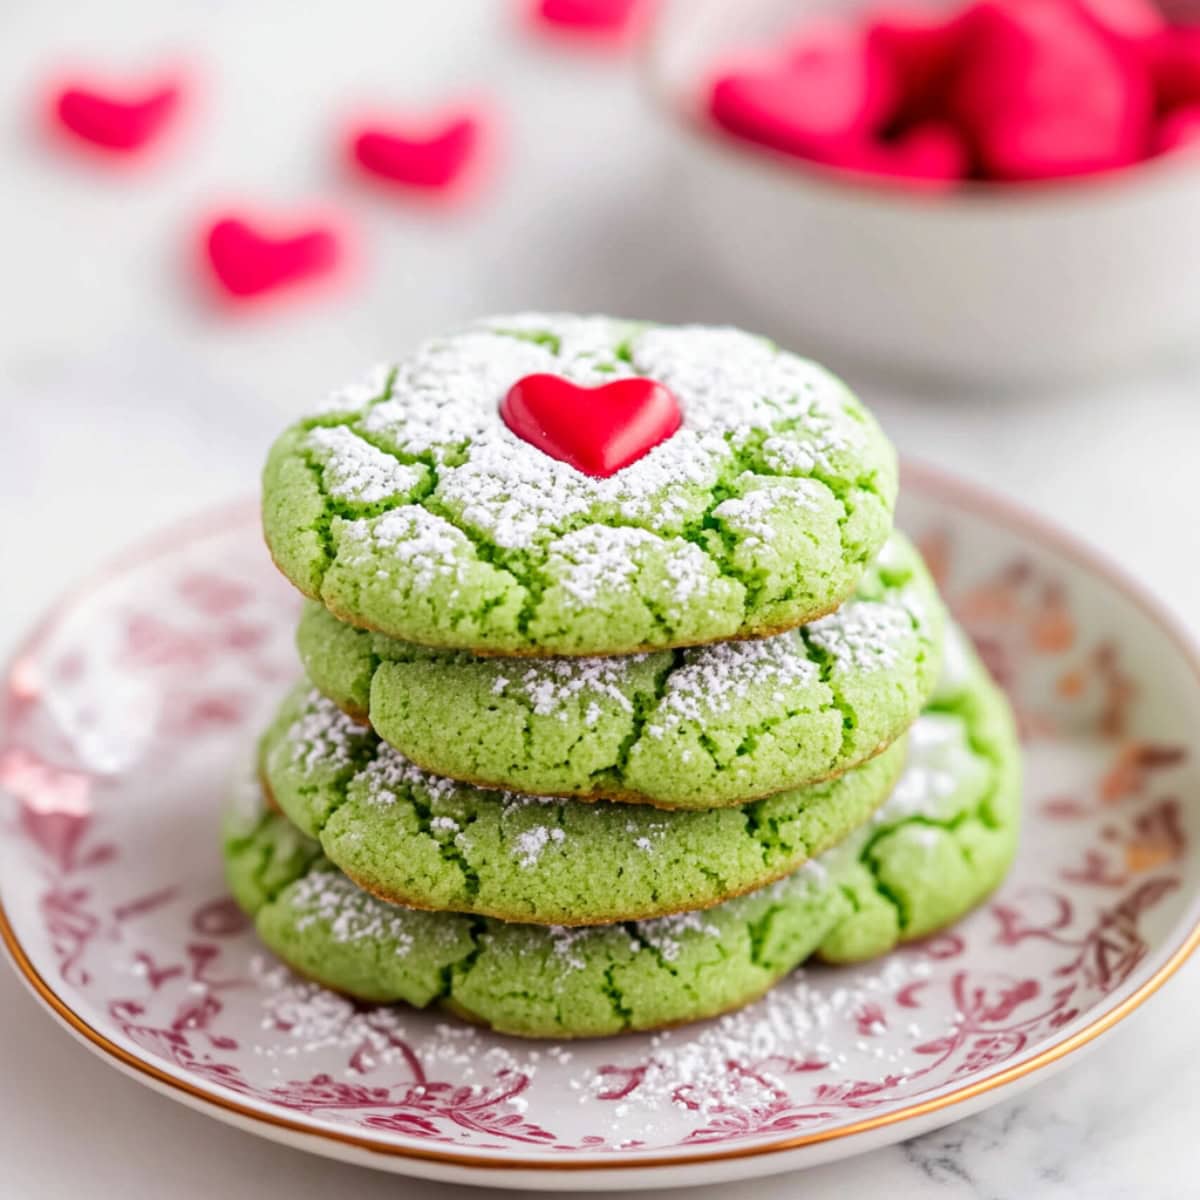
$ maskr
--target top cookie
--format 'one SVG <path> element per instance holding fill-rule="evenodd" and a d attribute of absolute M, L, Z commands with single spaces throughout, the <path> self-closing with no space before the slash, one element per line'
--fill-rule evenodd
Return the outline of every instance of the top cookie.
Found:
<path fill-rule="evenodd" d="M 796 626 L 832 610 L 850 593 L 890 532 L 897 483 L 895 453 L 869 414 L 842 383 L 818 366 L 737 329 L 650 326 L 597 317 L 524 315 L 490 320 L 460 334 L 427 343 L 397 366 L 331 398 L 322 410 L 294 424 L 274 444 L 264 473 L 264 528 L 273 557 L 293 583 L 344 621 L 420 644 L 508 655 L 606 655 L 762 635 Z M 629 396 L 610 406 L 632 438 L 654 446 L 608 475 L 593 474 L 532 443 L 528 426 L 501 412 L 518 381 L 549 375 L 586 389 L 633 378 L 650 379 L 665 388 L 681 423 L 628 410 Z M 588 427 L 605 397 L 564 389 L 582 403 Z M 654 426 L 648 434 L 631 425 L 640 415 Z"/>

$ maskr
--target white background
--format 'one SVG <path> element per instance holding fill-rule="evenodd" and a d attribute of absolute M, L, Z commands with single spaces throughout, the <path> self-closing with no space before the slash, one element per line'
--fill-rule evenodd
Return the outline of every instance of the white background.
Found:
<path fill-rule="evenodd" d="M 550 48 L 527 37 L 504 0 L 343 0 L 322 4 L 280 0 L 110 0 L 102 4 L 4 0 L 0 15 L 0 649 L 12 643 L 54 595 L 128 542 L 200 507 L 253 492 L 266 444 L 288 415 L 372 363 L 478 313 L 539 307 L 740 323 L 772 333 L 770 316 L 748 310 L 728 295 L 692 240 L 671 175 L 668 134 L 646 107 L 630 62 Z M 999 396 L 973 388 L 916 392 L 835 362 L 874 407 L 901 448 L 1017 498 L 1104 549 L 1200 632 L 1200 350 L 1186 348 L 1115 378 Z M 810 1173 L 736 1187 L 738 1197 L 1092 1197 L 1195 1196 L 1200 1076 L 1200 964 L 1195 964 L 1084 1061 L 1017 1101 L 912 1143 Z M 478 1193 L 373 1174 L 284 1150 L 211 1122 L 120 1077 L 54 1028 L 7 971 L 0 973 L 0 1195 L 18 1197 L 177 1197 L 458 1196 Z M 211 306 L 190 268 L 199 217 L 229 199 L 285 210 L 318 203 L 339 206 L 358 228 L 363 277 L 346 300 L 233 320 Z M 426 212 L 364 191 L 336 167 L 336 127 L 347 110 L 372 101 L 403 111 L 481 92 L 495 99 L 505 120 L 504 158 L 487 194 L 458 214 Z M 203 88 L 180 142 L 148 171 L 116 176 L 45 145 L 34 118 L 39 87 L 71 62 L 138 69 L 180 54 L 195 63 Z M 730 1186 L 693 1193 L 728 1197 Z"/>

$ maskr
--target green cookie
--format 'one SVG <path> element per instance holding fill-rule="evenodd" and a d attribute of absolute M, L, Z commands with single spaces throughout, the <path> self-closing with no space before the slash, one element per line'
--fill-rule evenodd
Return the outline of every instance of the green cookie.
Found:
<path fill-rule="evenodd" d="M 830 851 L 778 882 L 705 911 L 613 925 L 575 927 L 517 924 L 454 913 L 429 913 L 389 905 L 358 889 L 281 816 L 263 812 L 261 793 L 251 786 L 228 821 L 225 848 L 230 886 L 269 947 L 302 974 L 366 1001 L 441 1006 L 504 1033 L 561 1038 L 643 1030 L 706 1017 L 746 1004 L 812 954 L 840 962 L 886 954 L 897 942 L 926 935 L 963 915 L 999 884 L 1015 853 L 1020 807 L 1020 753 L 1007 703 L 965 646 L 955 642 L 939 693 L 910 738 L 910 762 L 894 793 L 868 823 Z"/>
<path fill-rule="evenodd" d="M 379 735 L 428 771 L 477 784 L 534 794 L 616 799 L 668 808 L 711 809 L 814 783 L 862 762 L 893 742 L 914 720 L 936 685 L 945 613 L 918 553 L 903 536 L 895 533 L 860 584 L 856 597 L 827 618 L 771 638 L 620 658 L 501 660 L 419 648 L 339 623 L 317 604 L 308 605 L 297 634 L 301 656 L 314 684 L 346 711 L 369 720 Z"/>
<path fill-rule="evenodd" d="M 735 329 L 648 326 L 599 317 L 525 315 L 496 319 L 433 342 L 292 426 L 274 444 L 264 474 L 263 525 L 274 560 L 295 585 L 346 622 L 418 644 L 511 655 L 619 654 L 778 632 L 830 612 L 851 592 L 890 532 L 897 484 L 895 453 L 868 412 L 841 382 L 816 365 Z M 683 420 L 678 431 L 609 478 L 590 476 L 516 435 L 501 418 L 501 404 L 513 383 L 534 374 L 552 374 L 587 388 L 638 375 L 656 380 L 675 395 Z"/>
<path fill-rule="evenodd" d="M 704 812 L 665 812 L 643 806 L 547 799 L 481 789 L 424 772 L 318 694 L 302 686 L 289 696 L 261 743 L 260 763 L 266 788 L 283 813 L 306 834 L 318 838 L 328 858 L 361 887 L 386 900 L 417 908 L 479 913 L 511 921 L 571 925 L 610 923 L 705 908 L 782 877 L 862 824 L 890 792 L 904 764 L 903 738 L 876 758 L 833 781 L 781 793 L 745 805 Z"/>

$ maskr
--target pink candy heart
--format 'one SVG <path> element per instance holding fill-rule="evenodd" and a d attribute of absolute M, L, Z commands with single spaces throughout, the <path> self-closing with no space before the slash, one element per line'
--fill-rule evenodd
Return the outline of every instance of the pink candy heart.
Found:
<path fill-rule="evenodd" d="M 944 115 L 944 97 L 953 72 L 960 41 L 961 17 L 955 12 L 948 16 L 923 8 L 878 10 L 868 22 L 866 32 L 868 51 L 872 56 L 888 64 L 895 77 L 899 93 L 896 116 L 902 121 L 915 121 Z"/>
<path fill-rule="evenodd" d="M 182 97 L 182 85 L 177 81 L 166 81 L 136 93 L 120 95 L 81 81 L 63 84 L 52 97 L 52 114 L 59 128 L 71 136 L 109 153 L 131 155 L 143 150 L 160 135 L 178 108 Z"/>
<path fill-rule="evenodd" d="M 860 145 L 887 111 L 894 95 L 894 81 L 885 64 L 869 56 L 863 36 L 851 27 L 831 24 L 807 28 L 789 43 L 781 60 L 765 69 L 729 73 L 714 81 L 708 104 L 713 119 L 728 131 L 785 153 L 824 162 L 844 160 L 851 146 Z"/>
<path fill-rule="evenodd" d="M 960 64 L 951 99 L 952 111 L 972 140 L 986 175 L 1001 180 L 1035 180 L 1089 173 L 1127 165 L 1144 156 L 1152 110 L 1149 80 L 1138 57 L 1106 34 L 1066 0 L 978 0 L 965 14 Z"/>
<path fill-rule="evenodd" d="M 315 224 L 283 233 L 268 234 L 247 218 L 236 214 L 224 214 L 212 220 L 206 227 L 203 238 L 204 254 L 215 280 L 231 299 L 245 301 L 331 277 L 344 262 L 343 239 L 331 225 Z"/>
<path fill-rule="evenodd" d="M 1162 12 L 1152 0 L 1074 0 L 1078 8 L 1101 28 L 1111 35 L 1134 44 L 1144 44 L 1162 34 L 1168 27 Z"/>
<path fill-rule="evenodd" d="M 607 40 L 622 39 L 629 35 L 640 21 L 648 0 L 536 0 L 530 11 L 532 20 L 547 31 L 602 38 Z"/>
<path fill-rule="evenodd" d="M 1153 40 L 1148 50 L 1148 58 L 1158 103 L 1163 110 L 1200 102 L 1200 27 L 1168 29 Z"/>
<path fill-rule="evenodd" d="M 893 139 L 868 143 L 862 154 L 858 169 L 907 185 L 916 190 L 941 191 L 963 179 L 970 169 L 970 152 L 960 132 L 950 123 L 931 120 L 913 126 Z M 847 166 L 857 165 L 848 161 Z"/>
<path fill-rule="evenodd" d="M 447 119 L 426 132 L 417 132 L 391 125 L 374 125 L 357 128 L 348 138 L 348 152 L 358 168 L 385 182 L 403 187 L 434 191 L 448 188 L 461 181 L 477 156 L 483 139 L 483 122 L 479 117 L 465 115 Z"/>
<path fill-rule="evenodd" d="M 1193 153 L 1200 153 L 1200 104 L 1182 107 L 1167 115 L 1159 125 L 1155 140 L 1154 149 L 1156 153 L 1169 154 L 1186 151 Z"/>

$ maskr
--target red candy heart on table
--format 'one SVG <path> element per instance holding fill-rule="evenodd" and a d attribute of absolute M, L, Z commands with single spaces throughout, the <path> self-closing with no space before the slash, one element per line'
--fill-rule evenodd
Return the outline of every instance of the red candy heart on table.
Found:
<path fill-rule="evenodd" d="M 646 0 L 536 0 L 530 11 L 532 19 L 540 25 L 553 31 L 608 38 L 621 38 L 629 32 L 642 14 L 638 11 L 645 7 Z"/>
<path fill-rule="evenodd" d="M 1001 180 L 1047 179 L 1106 170 L 1131 164 L 1145 155 L 1152 112 L 1152 99 L 1148 77 L 1137 54 L 1101 29 L 1082 9 L 1066 0 L 977 0 L 964 15 L 958 72 L 951 98 L 952 110 L 971 139 L 986 175 Z"/>
<path fill-rule="evenodd" d="M 535 374 L 519 379 L 509 390 L 499 408 L 503 421 L 514 434 L 553 458 L 567 463 L 586 475 L 607 478 L 637 460 L 678 431 L 683 419 L 676 399 L 668 389 L 653 380 L 639 377 L 622 379 L 591 389 L 550 374 Z"/>
<path fill-rule="evenodd" d="M 444 122 L 441 126 L 425 134 L 417 134 L 392 127 L 368 126 L 351 133 L 348 148 L 353 162 L 362 170 L 386 182 L 406 187 L 434 190 L 447 188 L 461 179 L 479 151 L 483 135 L 483 123 L 478 117 L 462 116 Z"/>
<path fill-rule="evenodd" d="M 247 300 L 328 277 L 342 264 L 343 244 L 337 232 L 329 226 L 313 226 L 281 236 L 268 235 L 245 219 L 235 215 L 226 215 L 211 222 L 204 235 L 204 251 L 215 278 L 229 296 L 238 300 Z"/>
<path fill-rule="evenodd" d="M 713 120 L 738 136 L 789 154 L 825 162 L 837 162 L 845 158 L 848 143 L 861 143 L 888 108 L 894 92 L 894 80 L 882 60 L 870 56 L 861 32 L 847 26 L 828 24 L 806 30 L 791 41 L 782 60 L 765 68 L 729 73 L 714 81 L 708 102 Z"/>
<path fill-rule="evenodd" d="M 57 90 L 52 100 L 53 115 L 60 128 L 74 137 L 106 151 L 121 154 L 133 154 L 147 146 L 161 133 L 178 107 L 182 96 L 182 86 L 176 82 L 167 82 L 146 90 L 140 94 L 120 96 L 79 82 L 66 84 Z"/>

